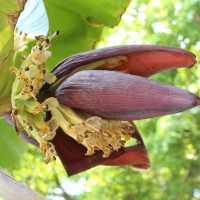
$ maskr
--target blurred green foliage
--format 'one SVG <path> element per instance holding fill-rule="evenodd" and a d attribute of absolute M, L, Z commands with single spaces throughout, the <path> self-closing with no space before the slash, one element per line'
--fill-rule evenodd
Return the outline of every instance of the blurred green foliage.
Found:
<path fill-rule="evenodd" d="M 16 164 L 21 157 L 21 153 L 22 155 L 27 149 L 27 143 L 20 137 L 18 137 L 14 129 L 7 123 L 6 123 L 5 119 L 1 119 L 0 122 L 1 131 L 0 138 L 1 143 L 0 148 L 0 160 L 4 162 L 1 162 L 1 167 L 10 167 L 15 164 Z M 16 147 L 17 145 L 17 149 Z"/>
<path fill-rule="evenodd" d="M 100 166 L 75 176 L 68 178 L 63 169 L 59 161 L 49 166 L 43 164 L 41 155 L 38 150 L 30 146 L 29 152 L 25 154 L 21 162 L 10 171 L 13 176 L 18 180 L 25 183 L 32 188 L 46 195 L 50 200 L 57 196 L 61 199 L 75 199 L 86 200 L 90 199 L 107 200 L 113 199 L 114 200 L 147 200 L 151 199 L 158 200 L 196 200 L 200 199 L 200 147 L 199 143 L 200 139 L 200 110 L 198 107 L 191 110 L 169 116 L 138 121 L 136 123 L 144 139 L 148 150 L 152 165 L 152 170 L 141 172 L 136 172 L 128 167 L 106 167 Z M 97 47 L 111 46 L 123 44 L 148 44 L 167 45 L 181 47 L 191 51 L 197 55 L 198 63 L 191 69 L 183 69 L 168 71 L 154 76 L 153 79 L 181 87 L 199 95 L 200 87 L 200 67 L 199 63 L 200 47 L 200 0 L 183 1 L 173 0 L 166 1 L 162 0 L 144 0 L 146 1 L 135 0 L 131 4 L 127 11 L 123 16 L 119 26 L 112 29 L 105 28 L 100 42 Z"/>

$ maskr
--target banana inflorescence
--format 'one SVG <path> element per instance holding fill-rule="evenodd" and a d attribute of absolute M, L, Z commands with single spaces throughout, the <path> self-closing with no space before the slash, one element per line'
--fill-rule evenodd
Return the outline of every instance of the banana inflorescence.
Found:
<path fill-rule="evenodd" d="M 49 121 L 46 121 L 46 112 L 51 110 L 54 105 L 57 106 L 55 102 L 56 98 L 51 98 L 47 99 L 42 103 L 38 101 L 37 96 L 42 85 L 44 81 L 51 83 L 55 81 L 56 79 L 55 75 L 46 72 L 45 67 L 46 60 L 51 56 L 51 52 L 47 50 L 50 46 L 50 43 L 57 33 L 56 33 L 48 38 L 44 38 L 43 36 L 36 38 L 37 42 L 36 46 L 32 48 L 32 51 L 24 61 L 18 69 L 14 66 L 10 67 L 10 71 L 14 73 L 16 77 L 13 84 L 11 97 L 12 111 L 11 115 L 15 124 L 15 127 L 18 134 L 21 134 L 22 131 L 26 133 L 31 137 L 33 137 L 39 141 L 41 151 L 46 154 L 45 162 L 55 159 L 56 154 L 53 145 L 47 141 L 44 137 L 52 139 L 52 137 L 44 135 L 51 135 L 55 136 L 55 132 L 58 127 L 56 120 L 52 117 Z M 21 49 L 22 45 L 17 42 L 17 47 Z"/>
<path fill-rule="evenodd" d="M 53 84 L 56 80 L 56 76 L 52 73 L 46 72 L 46 61 L 51 56 L 51 52 L 48 50 L 52 40 L 58 33 L 58 32 L 47 38 L 41 36 L 36 38 L 37 42 L 35 47 L 33 47 L 31 52 L 21 65 L 20 67 L 11 66 L 9 70 L 16 75 L 12 88 L 11 102 L 12 106 L 12 113 L 11 113 L 17 133 L 20 134 L 24 132 L 30 136 L 35 138 L 40 144 L 40 149 L 46 155 L 45 162 L 48 163 L 56 158 L 56 153 L 53 145 L 50 141 L 56 136 L 56 130 L 60 127 L 64 132 L 87 148 L 87 152 L 86 155 L 92 155 L 97 150 L 103 150 L 103 157 L 108 157 L 113 150 L 117 150 L 123 146 L 125 142 L 130 139 L 135 130 L 133 125 L 126 121 L 110 120 L 106 120 L 96 116 L 91 116 L 87 114 L 76 111 L 68 107 L 62 106 L 55 97 L 50 97 L 46 98 L 43 94 L 41 98 L 40 90 L 44 83 Z M 16 46 L 21 50 L 23 45 L 18 42 Z M 47 121 L 47 112 L 51 113 L 51 118 Z"/>

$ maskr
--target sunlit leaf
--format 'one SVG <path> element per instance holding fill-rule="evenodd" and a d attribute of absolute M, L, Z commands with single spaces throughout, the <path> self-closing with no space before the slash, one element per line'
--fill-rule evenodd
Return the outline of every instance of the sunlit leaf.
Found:
<path fill-rule="evenodd" d="M 0 65 L 2 62 L 6 57 L 13 46 L 13 30 L 17 21 L 17 19 L 21 11 L 22 10 L 26 0 L 21 0 L 23 1 L 17 0 L 7 0 L 9 1 L 0 0 L 0 6 L 1 4 L 0 11 L 0 20 L 1 18 L 0 27 Z M 1 66 L 0 68 L 1 70 Z"/>
<path fill-rule="evenodd" d="M 19 161 L 19 160 L 23 155 L 27 148 L 27 144 L 21 137 L 17 136 L 15 131 L 10 125 L 5 122 L 5 119 L 1 119 L 0 122 L 0 142 L 1 140 L 0 149 L 0 167 L 11 167 Z"/>

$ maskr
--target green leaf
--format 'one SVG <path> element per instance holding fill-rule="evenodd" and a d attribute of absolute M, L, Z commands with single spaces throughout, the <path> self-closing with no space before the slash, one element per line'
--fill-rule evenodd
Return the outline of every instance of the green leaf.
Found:
<path fill-rule="evenodd" d="M 27 149 L 27 144 L 21 137 L 17 136 L 15 131 L 10 125 L 6 123 L 5 119 L 1 119 L 0 122 L 0 142 L 1 140 L 0 149 L 0 167 L 6 168 L 11 167 L 17 162 L 18 162 L 21 157 L 23 154 Z"/>
<path fill-rule="evenodd" d="M 13 32 L 10 26 L 8 25 L 7 20 L 5 14 L 0 11 L 0 17 L 1 21 L 0 26 L 0 64 L 1 64 L 8 54 L 11 49 L 13 45 Z M 0 68 L 1 70 L 1 66 Z"/>
<path fill-rule="evenodd" d="M 121 14 L 124 12 L 131 0 L 115 0 L 111 1 L 105 0 L 90 0 L 86 1 L 70 0 L 60 0 L 56 1 L 52 0 L 44 0 L 45 6 L 46 6 L 50 24 L 50 34 L 59 29 L 60 34 L 53 42 L 52 49 L 53 55 L 50 59 L 48 63 L 50 69 L 52 69 L 54 65 L 66 57 L 73 54 L 89 50 L 94 48 L 96 42 L 99 40 L 104 26 L 112 26 L 117 25 L 120 19 Z"/>
<path fill-rule="evenodd" d="M 1 21 L 0 26 L 0 65 L 7 56 L 10 50 L 12 49 L 13 45 L 13 39 L 14 35 L 13 34 L 13 30 L 17 21 L 19 15 L 25 4 L 26 0 L 21 0 L 23 1 L 17 0 L 10 0 L 4 1 L 6 0 L 0 0 L 0 6 L 1 4 L 0 13 L 0 17 Z M 0 68 L 1 70 L 1 66 Z"/>

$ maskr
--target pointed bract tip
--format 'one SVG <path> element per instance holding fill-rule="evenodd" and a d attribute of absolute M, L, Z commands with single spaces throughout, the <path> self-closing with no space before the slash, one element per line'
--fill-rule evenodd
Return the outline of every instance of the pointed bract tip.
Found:
<path fill-rule="evenodd" d="M 134 120 L 150 118 L 181 112 L 199 105 L 199 97 L 189 92 L 182 89 L 158 82 L 142 77 L 122 73 L 103 70 L 88 70 L 86 71 L 78 72 L 64 81 L 56 91 L 56 96 L 60 104 L 69 107 L 79 109 L 88 113 L 105 118 L 109 119 L 130 120 Z"/>

